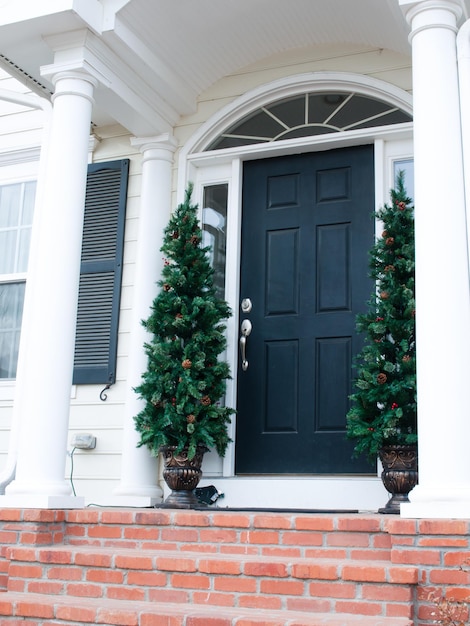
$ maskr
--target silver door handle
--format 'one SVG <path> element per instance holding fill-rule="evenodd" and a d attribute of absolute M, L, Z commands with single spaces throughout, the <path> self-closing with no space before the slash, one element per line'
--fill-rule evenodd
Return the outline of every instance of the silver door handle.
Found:
<path fill-rule="evenodd" d="M 242 321 L 241 328 L 241 335 L 239 341 L 241 356 L 241 366 L 243 371 L 246 371 L 248 368 L 248 362 L 246 358 L 246 348 L 247 338 L 250 334 L 252 330 L 252 323 L 246 319 Z"/>

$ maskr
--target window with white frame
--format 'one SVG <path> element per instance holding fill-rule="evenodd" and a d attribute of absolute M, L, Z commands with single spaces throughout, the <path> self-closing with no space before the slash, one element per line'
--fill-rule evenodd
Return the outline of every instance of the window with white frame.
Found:
<path fill-rule="evenodd" d="M 0 185 L 0 379 L 12 379 L 16 378 L 16 373 L 26 277 L 30 244 L 36 185 L 35 181 Z"/>
<path fill-rule="evenodd" d="M 226 230 L 227 216 L 228 190 L 228 183 L 204 185 L 203 198 L 202 223 L 203 239 L 203 245 L 210 248 L 210 262 L 214 270 L 213 282 L 216 290 L 217 297 L 221 299 L 225 299 L 226 246 L 227 240 Z"/>
<path fill-rule="evenodd" d="M 394 175 L 395 182 L 400 171 L 404 173 L 404 185 L 408 196 L 412 199 L 414 199 L 414 160 L 411 158 L 406 158 L 393 161 Z"/>

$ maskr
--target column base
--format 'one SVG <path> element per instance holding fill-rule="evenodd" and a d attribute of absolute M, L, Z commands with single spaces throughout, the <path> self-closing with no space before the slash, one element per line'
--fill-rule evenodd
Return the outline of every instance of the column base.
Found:
<path fill-rule="evenodd" d="M 109 507 L 132 508 L 152 508 L 161 503 L 163 499 L 161 495 L 157 497 L 146 495 L 113 495 L 105 498 L 101 497 L 99 499 L 99 506 Z M 93 503 L 90 503 L 89 507 L 93 507 Z"/>
<path fill-rule="evenodd" d="M 466 519 L 470 519 L 470 489 L 467 485 L 453 486 L 440 485 L 428 486 L 418 485 L 410 492 L 409 496 L 410 502 L 401 504 L 400 511 L 401 518 L 433 518 L 448 519 L 453 518 Z"/>
<path fill-rule="evenodd" d="M 83 497 L 60 495 L 53 496 L 44 494 L 34 495 L 20 494 L 22 495 L 4 495 L 0 496 L 0 508 L 36 509 L 80 509 L 85 507 L 85 501 Z"/>
<path fill-rule="evenodd" d="M 400 508 L 400 515 L 402 518 L 419 519 L 431 518 L 440 519 L 470 519 L 470 502 L 440 502 L 412 503 L 403 503 Z"/>
<path fill-rule="evenodd" d="M 152 507 L 163 502 L 163 491 L 159 486 L 154 484 L 148 485 L 127 484 L 123 483 L 113 490 L 113 495 L 105 499 L 105 506 L 135 507 L 140 508 Z M 100 498 L 101 505 L 103 498 Z"/>
<path fill-rule="evenodd" d="M 159 485 L 155 484 L 143 485 L 139 484 L 127 483 L 121 483 L 112 492 L 114 496 L 146 496 L 154 498 L 163 498 L 163 490 Z"/>

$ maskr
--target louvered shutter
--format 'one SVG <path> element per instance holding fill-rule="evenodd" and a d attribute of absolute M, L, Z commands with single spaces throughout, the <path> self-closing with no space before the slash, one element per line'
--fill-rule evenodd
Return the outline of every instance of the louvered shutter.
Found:
<path fill-rule="evenodd" d="M 88 170 L 86 194 L 77 321 L 73 384 L 99 384 L 114 383 L 116 374 L 117 344 L 122 268 L 125 216 L 129 160 L 122 160 L 88 165 Z"/>

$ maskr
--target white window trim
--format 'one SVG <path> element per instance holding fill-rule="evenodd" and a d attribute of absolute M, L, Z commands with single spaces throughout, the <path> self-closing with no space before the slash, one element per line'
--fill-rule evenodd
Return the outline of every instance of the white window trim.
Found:
<path fill-rule="evenodd" d="M 3 185 L 34 180 L 39 181 L 41 167 L 44 167 L 45 155 L 40 145 L 35 144 L 29 145 L 20 145 L 1 154 L 0 183 Z M 0 99 L 21 106 L 44 111 L 44 121 L 42 133 L 42 143 L 44 144 L 48 134 L 52 109 L 52 105 L 47 99 L 31 94 L 24 94 L 0 88 Z M 16 381 L 11 380 L 0 381 L 0 402 L 4 402 L 8 405 L 14 401 Z M 40 192 L 39 184 L 36 190 L 36 202 Z"/>
<path fill-rule="evenodd" d="M 24 162 L 10 163 L 7 166 L 0 168 L 0 186 L 6 186 L 12 184 L 19 184 L 37 181 L 39 161 L 28 161 Z M 0 379 L 0 402 L 11 403 L 14 399 L 16 384 L 16 379 Z M 0 284 L 20 282 L 27 282 L 27 272 L 25 272 L 0 275 Z"/>
<path fill-rule="evenodd" d="M 227 231 L 227 247 L 225 296 L 234 314 L 227 322 L 227 358 L 233 378 L 227 384 L 227 405 L 236 407 L 239 312 L 239 284 L 241 233 L 241 196 L 243 159 L 237 156 L 228 163 L 214 164 L 192 159 L 190 169 L 191 175 L 189 179 L 195 182 L 195 199 L 201 207 L 203 189 L 206 185 L 225 183 L 229 184 Z M 376 210 L 389 201 L 390 189 L 394 187 L 393 165 L 395 161 L 413 157 L 411 130 L 407 139 L 403 139 L 403 128 L 394 133 L 387 133 L 387 140 L 382 137 L 369 142 L 364 136 L 362 143 L 374 143 L 374 157 Z M 230 444 L 223 462 L 222 475 L 228 477 L 235 475 L 235 443 Z M 336 142 L 331 140 L 328 148 L 344 147 L 344 141 Z M 235 440 L 235 416 L 230 427 L 230 437 Z M 377 222 L 376 231 L 381 232 L 381 225 Z M 352 137 L 350 143 L 345 145 L 353 145 L 357 144 Z M 279 154 L 285 154 L 282 150 Z"/>

